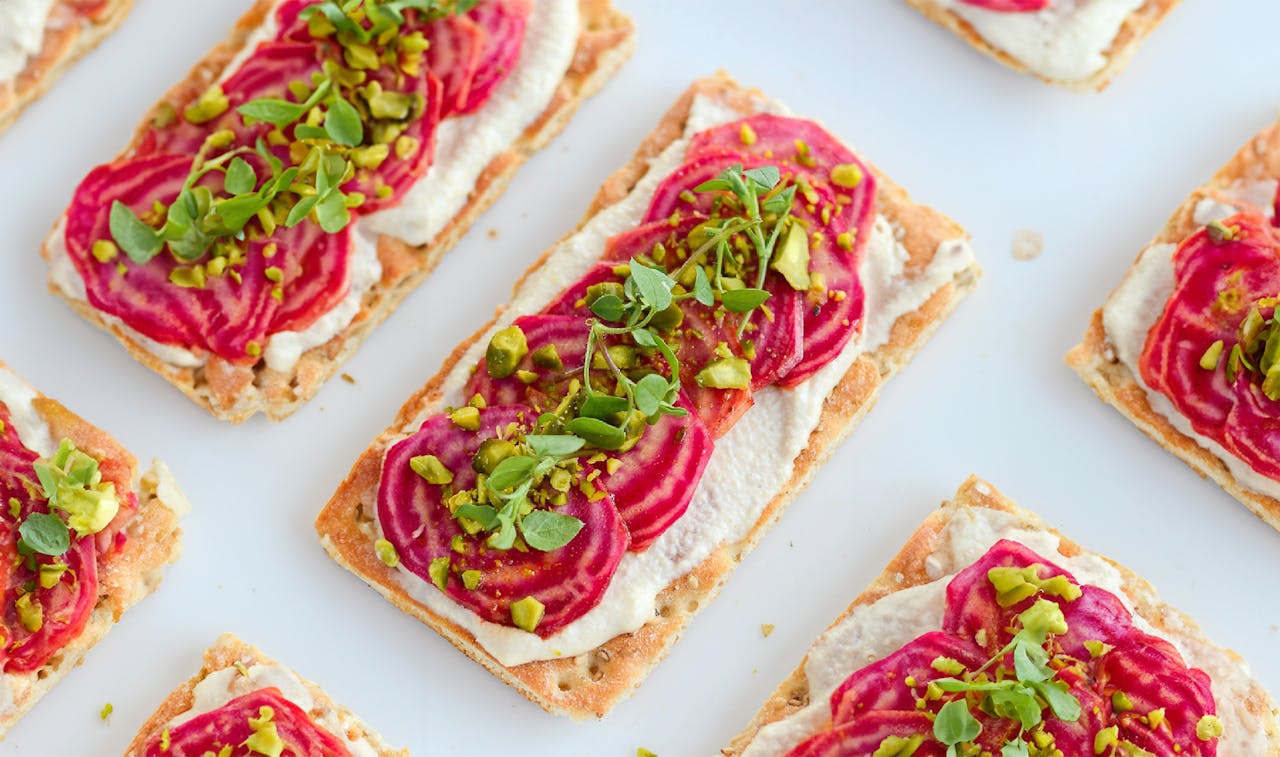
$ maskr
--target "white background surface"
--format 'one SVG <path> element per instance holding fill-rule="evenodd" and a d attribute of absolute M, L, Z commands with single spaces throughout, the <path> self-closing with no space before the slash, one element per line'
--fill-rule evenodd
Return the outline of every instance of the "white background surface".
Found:
<path fill-rule="evenodd" d="M 1060 361 L 1102 299 L 1175 205 L 1276 114 L 1279 4 L 1252 0 L 1190 1 L 1171 15 L 1110 90 L 1099 96 L 1060 91 L 992 64 L 896 0 L 710 1 L 617 0 L 638 22 L 638 54 L 553 144 L 529 163 L 502 199 L 346 368 L 358 385 L 335 381 L 283 426 L 257 419 L 238 428 L 216 422 L 46 293 L 38 245 L 83 174 L 125 145 L 140 113 L 227 31 L 247 1 L 140 0 L 130 20 L 0 139 L 0 355 L 35 385 L 114 434 L 141 457 L 167 459 L 196 508 L 186 521 L 186 551 L 157 594 L 142 603 L 11 734 L 0 754 L 118 755 L 157 703 L 198 668 L 201 650 L 229 629 L 318 682 L 395 743 L 422 755 L 632 755 L 641 744 L 665 757 L 712 754 L 743 726 L 817 635 L 878 572 L 917 524 L 971 472 L 977 472 L 1087 546 L 1114 557 L 1150 579 L 1168 601 L 1198 618 L 1212 638 L 1241 652 L 1271 690 L 1280 690 L 1280 536 L 1144 437 L 1094 396 Z M 969 227 L 988 276 L 908 370 L 885 389 L 878 405 L 639 691 L 602 722 L 577 723 L 545 715 L 325 557 L 310 522 L 358 454 L 457 343 L 485 320 L 529 261 L 577 222 L 599 183 L 623 163 L 691 79 L 722 68 L 825 123 L 901 184 Z M 1047 250 L 1032 263 L 1013 260 L 1009 242 L 1020 227 L 1042 231 Z M 116 712 L 104 725 L 97 713 L 110 700 Z M 760 623 L 778 626 L 765 640 Z"/>

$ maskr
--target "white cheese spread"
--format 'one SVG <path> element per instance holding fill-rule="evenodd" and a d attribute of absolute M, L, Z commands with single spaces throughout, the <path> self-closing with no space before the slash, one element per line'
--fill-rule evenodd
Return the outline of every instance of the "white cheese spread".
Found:
<path fill-rule="evenodd" d="M 29 60 L 40 52 L 54 0 L 3 0 L 0 4 L 0 86 L 12 81 L 25 69 Z"/>
<path fill-rule="evenodd" d="M 1275 498 L 1280 498 L 1280 483 L 1257 472 L 1217 442 L 1195 431 L 1187 417 L 1178 411 L 1170 399 L 1146 385 L 1139 369 L 1140 360 L 1150 331 L 1162 315 L 1175 286 L 1175 268 L 1173 258 L 1177 250 L 1175 244 L 1156 244 L 1146 249 L 1126 277 L 1109 298 L 1103 308 L 1104 328 L 1118 358 L 1131 372 L 1135 381 L 1143 390 L 1152 409 L 1165 418 L 1181 433 L 1193 440 L 1227 465 L 1233 476 L 1242 487 Z M 1195 223 L 1205 224 L 1228 217 L 1247 207 L 1259 209 L 1269 218 L 1274 214 L 1273 201 L 1278 186 L 1275 180 L 1240 182 L 1224 190 L 1218 199 L 1201 199 L 1194 211 Z"/>
<path fill-rule="evenodd" d="M 417 246 L 430 242 L 464 206 L 485 168 L 545 111 L 573 60 L 581 24 L 578 0 L 534 0 L 518 62 L 477 113 L 445 120 L 437 127 L 435 160 L 425 176 L 409 188 L 401 204 L 355 220 L 352 226 L 356 242 L 350 266 L 350 284 L 347 297 L 303 331 L 272 334 L 263 355 L 272 370 L 290 372 L 305 351 L 324 344 L 343 332 L 359 313 L 365 294 L 380 280 L 382 271 L 376 252 L 377 236 L 385 234 Z M 85 301 L 84 283 L 65 250 L 65 224 L 58 224 L 48 241 L 52 282 L 69 298 Z M 119 328 L 161 361 L 178 368 L 192 368 L 204 365 L 207 355 L 146 338 L 116 318 L 102 314 L 108 324 Z M 224 71 L 224 80 L 265 40 L 274 36 L 277 30 L 274 11 Z"/>
<path fill-rule="evenodd" d="M 9 411 L 11 421 L 17 430 L 18 436 L 24 446 L 43 457 L 50 457 L 55 453 L 57 448 L 51 437 L 47 424 L 35 409 L 33 402 L 39 394 L 15 374 L 8 370 L 0 367 L 0 401 Z"/>
<path fill-rule="evenodd" d="M 1144 0 L 1053 0 L 1047 8 L 1033 12 L 1001 12 L 984 9 L 955 0 L 937 0 L 938 5 L 963 19 L 992 47 L 1010 56 L 1032 72 L 1052 80 L 1069 83 L 1087 80 L 1105 67 L 1108 61 L 1107 54 L 1125 20 L 1144 5 Z"/>
<path fill-rule="evenodd" d="M 378 757 L 378 751 L 370 741 L 362 736 L 352 739 L 347 736 L 348 730 L 356 732 L 364 729 L 354 718 L 327 707 L 318 707 L 304 682 L 291 670 L 276 663 L 258 663 L 245 668 L 244 674 L 234 667 L 226 668 L 211 673 L 194 686 L 192 707 L 169 722 L 168 727 L 173 728 L 202 714 L 219 709 L 234 699 L 268 687 L 276 687 L 283 697 L 306 712 L 317 725 L 342 740 L 353 757 Z"/>
<path fill-rule="evenodd" d="M 687 512 L 643 553 L 627 553 L 598 605 L 549 639 L 483 620 L 402 567 L 398 573 L 402 586 L 418 601 L 470 631 L 488 652 L 507 666 L 586 652 L 621 634 L 634 631 L 655 617 L 657 595 L 673 580 L 693 569 L 720 545 L 743 540 L 767 504 L 788 485 L 797 455 L 805 448 L 821 414 L 823 403 L 857 357 L 883 345 L 899 315 L 912 311 L 974 261 L 971 249 L 964 240 L 945 241 L 926 270 L 916 278 L 906 279 L 902 271 L 908 254 L 897 238 L 899 232 L 884 216 L 878 216 L 869 238 L 861 275 L 866 292 L 866 316 L 862 332 L 831 362 L 794 390 L 767 388 L 755 394 L 755 403 L 717 444 Z M 537 312 L 596 263 L 608 237 L 638 226 L 659 183 L 683 163 L 689 135 L 742 117 L 739 112 L 707 97 L 696 98 L 686 128 L 686 138 L 674 142 L 650 163 L 649 171 L 626 198 L 596 214 L 580 231 L 566 240 L 525 280 L 494 329 L 502 328 L 521 314 Z M 411 433 L 429 415 L 446 406 L 464 404 L 463 391 L 488 342 L 487 335 L 477 341 L 445 380 L 441 402 L 427 408 L 404 430 Z M 758 111 L 783 112 L 780 105 L 760 100 Z M 761 460 L 778 461 L 773 465 L 760 465 Z"/>
<path fill-rule="evenodd" d="M 924 633 L 941 629 L 946 587 L 955 574 L 978 559 L 1001 538 L 1019 542 L 1073 574 L 1078 581 L 1115 593 L 1132 612 L 1132 602 L 1123 591 L 1123 578 L 1115 568 L 1097 555 L 1086 551 L 1069 558 L 1057 553 L 1058 537 L 1036 526 L 1021 521 L 1009 513 L 983 508 L 959 511 L 949 524 L 941 548 L 926 558 L 927 573 L 935 581 L 889 594 L 878 601 L 858 608 L 819 638 L 807 656 L 803 667 L 809 684 L 810 704 L 793 715 L 762 728 L 744 751 L 742 757 L 777 757 L 819 731 L 830 718 L 830 695 L 855 671 L 887 656 Z M 1248 666 L 1207 642 L 1184 636 L 1168 638 L 1135 613 L 1135 626 L 1173 642 L 1189 665 L 1205 671 L 1212 680 L 1212 690 L 1225 730 L 1218 749 L 1219 757 L 1245 757 L 1266 753 L 1266 735 L 1245 705 L 1252 681 Z M 1175 626 L 1177 619 L 1168 614 L 1163 620 Z"/>

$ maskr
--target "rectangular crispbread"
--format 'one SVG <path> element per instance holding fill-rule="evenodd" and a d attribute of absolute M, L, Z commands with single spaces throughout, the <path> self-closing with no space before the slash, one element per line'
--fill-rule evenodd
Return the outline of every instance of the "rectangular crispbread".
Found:
<path fill-rule="evenodd" d="M 936 291 L 921 307 L 898 318 L 887 343 L 873 353 L 860 355 L 824 402 L 821 420 L 797 460 L 785 489 L 768 504 L 748 534 L 739 542 L 721 545 L 695 569 L 673 581 L 658 597 L 658 614 L 651 622 L 631 633 L 618 636 L 587 654 L 505 668 L 478 644 L 470 633 L 410 598 L 372 549 L 377 530 L 372 519 L 383 454 L 422 408 L 438 400 L 444 380 L 466 352 L 493 324 L 484 326 L 454 351 L 440 371 L 406 402 L 390 426 L 367 448 L 315 523 L 328 553 L 403 610 L 441 633 L 466 654 L 547 711 L 576 717 L 601 716 L 634 690 L 679 637 L 697 610 L 715 596 L 725 579 L 875 401 L 881 385 L 903 367 L 964 296 L 975 286 L 981 270 L 973 263 Z M 764 96 L 753 90 L 743 89 L 723 74 L 696 82 L 663 117 L 632 160 L 601 187 L 583 222 L 626 196 L 648 171 L 649 161 L 682 136 L 696 97 L 710 97 L 748 116 Z M 909 253 L 904 275 L 909 279 L 923 275 L 942 241 L 965 238 L 964 230 L 945 216 L 911 201 L 906 193 L 877 172 L 879 211 L 902 230 L 901 242 Z M 532 271 L 544 264 L 554 247 L 535 262 Z"/>
<path fill-rule="evenodd" d="M 118 27 L 132 8 L 134 0 L 107 0 L 88 18 L 83 20 L 70 0 L 54 0 L 40 51 L 26 62 L 24 69 L 12 80 L 0 83 L 0 134 L 8 129 L 26 108 L 46 93 L 62 75 L 84 55 L 95 47 Z"/>
<path fill-rule="evenodd" d="M 959 489 L 954 498 L 932 513 L 908 539 L 902 549 L 875 579 L 832 624 L 832 629 L 860 608 L 867 607 L 890 594 L 935 581 L 927 572 L 926 557 L 948 549 L 950 522 L 977 509 L 987 509 L 1013 514 L 1019 528 L 1046 531 L 1058 538 L 1060 556 L 1067 557 L 1091 553 L 1050 527 L 1037 515 L 1020 507 L 981 479 L 972 476 Z M 1240 658 L 1236 653 L 1213 646 L 1192 619 L 1161 601 L 1152 586 L 1136 574 L 1103 556 L 1104 561 L 1120 572 L 1123 582 L 1122 588 L 1129 605 L 1161 635 L 1172 640 L 1209 646 L 1239 664 Z M 721 753 L 727 757 L 740 756 L 765 726 L 791 716 L 809 706 L 813 698 L 805 671 L 806 656 L 797 668 L 769 697 L 750 723 Z M 1275 704 L 1266 690 L 1252 679 L 1245 700 L 1246 711 L 1255 718 L 1269 746 L 1266 755 L 1280 755 L 1280 728 L 1276 721 Z M 867 662 L 864 658 L 860 664 L 850 663 L 850 675 Z M 1052 561 L 1055 555 L 1043 555 Z M 1249 757 L 1264 757 L 1260 753 Z"/>
<path fill-rule="evenodd" d="M 247 644 L 232 634 L 227 633 L 220 636 L 212 647 L 204 652 L 202 666 L 197 673 L 169 694 L 140 729 L 125 752 L 125 757 L 142 756 L 147 741 L 164 729 L 167 723 L 191 709 L 194 699 L 194 690 L 199 683 L 214 672 L 238 666 L 248 668 L 256 664 L 279 664 L 252 646 Z M 385 743 L 379 733 L 365 724 L 346 708 L 334 702 L 323 689 L 316 684 L 299 676 L 299 680 L 311 695 L 314 706 L 309 713 L 314 719 L 330 713 L 346 726 L 345 736 L 352 740 L 362 738 L 371 744 L 379 757 L 408 757 L 408 750 L 394 749 Z"/>
<path fill-rule="evenodd" d="M 48 287 L 89 322 L 113 334 L 137 361 L 152 369 L 217 418 L 239 424 L 260 411 L 274 420 L 283 420 L 308 401 L 412 290 L 422 283 L 449 249 L 465 234 L 480 215 L 497 200 L 521 165 L 560 132 L 580 105 L 600 89 L 630 55 L 634 45 L 634 28 L 631 20 L 613 8 L 610 0 L 580 0 L 582 25 L 573 61 L 544 112 L 506 149 L 485 167 L 460 212 L 426 245 L 414 247 L 385 234 L 376 240 L 382 278 L 366 293 L 354 321 L 325 344 L 307 350 L 289 372 L 275 371 L 262 360 L 252 367 L 232 365 L 214 356 L 198 368 L 179 367 L 166 363 L 82 299 L 67 297 L 51 278 Z M 224 41 L 211 52 L 143 118 L 131 144 L 117 157 L 128 157 L 139 145 L 150 121 L 162 112 L 181 111 L 223 74 L 279 0 L 257 0 Z M 48 240 L 41 251 L 47 260 L 51 257 Z M 55 234 L 65 216 L 55 226 Z"/>
<path fill-rule="evenodd" d="M 1127 17 L 1105 54 L 1106 65 L 1088 78 L 1077 81 L 1061 81 L 1049 78 L 1029 70 L 1026 65 L 1007 53 L 993 46 L 958 14 L 934 0 L 905 0 L 933 21 L 954 33 L 981 53 L 1017 71 L 1034 75 L 1047 83 L 1062 85 L 1080 91 L 1101 91 L 1125 68 L 1144 40 L 1159 24 L 1167 13 L 1178 4 L 1181 0 L 1146 0 L 1142 6 Z"/>
<path fill-rule="evenodd" d="M 1128 366 L 1118 359 L 1106 332 L 1100 308 L 1094 313 L 1082 342 L 1067 354 L 1066 361 L 1103 401 L 1113 406 L 1156 442 L 1182 460 L 1202 476 L 1212 479 L 1269 525 L 1280 531 L 1280 501 L 1243 486 L 1220 458 L 1175 428 L 1167 418 L 1152 408 L 1145 390 Z M 1197 205 L 1207 199 L 1233 203 L 1239 201 L 1225 195 L 1228 188 L 1241 182 L 1280 178 L 1280 122 L 1262 130 L 1205 184 L 1193 191 L 1171 216 L 1152 244 L 1178 244 L 1200 228 L 1194 218 Z"/>
<path fill-rule="evenodd" d="M 46 693 L 65 675 L 82 661 L 86 653 L 103 638 L 124 612 L 158 587 L 165 567 L 177 560 L 181 553 L 180 517 L 187 511 L 188 505 L 163 463 L 156 461 L 151 468 L 139 474 L 137 459 L 104 431 L 88 423 L 54 400 L 40 395 L 33 403 L 37 414 L 45 421 L 54 440 L 69 439 L 82 451 L 100 460 L 109 458 L 126 464 L 134 481 L 139 508 L 125 529 L 127 537 L 123 550 L 99 557 L 99 596 L 88 624 L 83 632 L 38 670 L 25 674 L 3 673 L 5 681 L 13 693 L 14 711 L 0 714 L 0 739 Z M 0 360 L 0 370 L 8 369 Z"/>

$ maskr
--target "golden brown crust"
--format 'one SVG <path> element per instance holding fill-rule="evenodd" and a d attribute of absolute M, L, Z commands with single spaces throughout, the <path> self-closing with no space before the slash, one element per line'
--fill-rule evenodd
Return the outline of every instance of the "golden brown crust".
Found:
<path fill-rule="evenodd" d="M 1058 538 L 1060 555 L 1073 558 L 1086 550 L 1046 524 L 1039 516 L 1020 507 L 983 480 L 972 475 L 959 489 L 954 498 L 932 513 L 911 536 L 882 572 L 828 628 L 832 628 L 845 620 L 857 609 L 871 604 L 892 593 L 934 581 L 926 571 L 926 557 L 947 548 L 948 525 L 952 519 L 972 508 L 984 508 L 1013 514 L 1024 527 L 1048 531 Z M 1192 641 L 1224 651 L 1238 663 L 1240 657 L 1230 650 L 1221 650 L 1208 640 L 1193 619 L 1162 602 L 1151 585 L 1135 573 L 1105 557 L 1101 558 L 1121 573 L 1123 590 L 1136 612 L 1167 638 Z M 749 724 L 721 753 L 727 757 L 740 755 L 764 726 L 795 714 L 809 705 L 811 691 L 804 671 L 807 655 L 797 668 L 771 695 Z M 1251 681 L 1247 708 L 1266 732 L 1270 746 L 1267 756 L 1280 755 L 1280 728 L 1276 721 L 1275 704 L 1266 690 L 1257 681 Z"/>
<path fill-rule="evenodd" d="M 907 0 L 907 2 L 933 21 L 955 33 L 980 52 L 1019 72 L 1030 73 L 1043 81 L 1068 87 L 1080 91 L 1101 91 L 1126 67 L 1146 36 L 1151 33 L 1180 0 L 1147 0 L 1142 7 L 1130 14 L 1121 27 L 1105 55 L 1107 61 L 1105 66 L 1087 79 L 1076 81 L 1055 80 L 1030 71 L 1023 63 L 989 44 L 974 28 L 955 12 L 939 4 L 937 0 Z"/>
<path fill-rule="evenodd" d="M 157 588 L 163 576 L 163 568 L 177 560 L 181 553 L 180 515 L 186 512 L 187 505 L 163 464 L 157 461 L 152 468 L 143 473 L 135 489 L 140 507 L 124 530 L 128 538 L 122 551 L 99 558 L 99 597 L 86 629 L 41 668 L 29 674 L 2 674 L 14 695 L 14 711 L 0 715 L 0 739 L 46 693 L 67 673 L 81 662 L 85 654 L 104 637 L 125 611 Z M 107 433 L 83 420 L 55 401 L 42 395 L 33 402 L 37 412 L 48 425 L 52 439 L 70 439 L 80 449 L 100 460 L 110 460 L 119 467 L 123 480 L 134 480 L 138 474 L 137 460 Z M 8 369 L 0 360 L 0 370 Z"/>
<path fill-rule="evenodd" d="M 87 19 L 75 11 L 67 0 L 56 0 L 39 53 L 28 61 L 24 69 L 14 80 L 0 83 L 0 133 L 6 131 L 26 108 L 46 93 L 62 75 L 82 57 L 118 28 L 133 6 L 134 0 L 107 0 L 100 9 Z"/>
<path fill-rule="evenodd" d="M 901 367 L 974 285 L 981 271 L 974 265 L 940 288 L 923 306 L 897 320 L 888 343 L 874 354 L 859 357 L 825 401 L 821 421 L 797 461 L 786 489 L 767 505 L 756 524 L 742 541 L 720 547 L 694 570 L 672 582 L 658 597 L 658 617 L 637 631 L 617 637 L 588 654 L 506 668 L 486 652 L 468 632 L 412 600 L 398 584 L 393 571 L 377 560 L 371 545 L 375 537 L 372 517 L 383 452 L 423 407 L 439 397 L 444 378 L 492 324 L 486 325 L 454 351 L 441 370 L 406 402 L 389 428 L 364 452 L 315 523 L 325 547 L 336 561 L 368 582 L 401 610 L 420 619 L 454 643 L 460 650 L 549 712 L 577 717 L 601 716 L 630 693 L 670 649 L 698 608 L 714 597 L 729 573 L 775 521 L 792 498 L 806 485 L 814 472 L 874 402 L 880 385 Z M 760 92 L 741 88 L 724 74 L 696 82 L 661 120 L 629 164 L 605 181 L 582 223 L 628 194 L 648 169 L 649 160 L 682 135 L 695 96 L 713 97 L 747 114 L 759 108 Z M 911 203 L 905 192 L 877 173 L 879 211 L 902 228 L 908 258 L 906 276 L 920 276 L 942 241 L 966 237 L 963 229 L 937 212 Z M 546 261 L 554 246 L 529 269 L 530 273 Z"/>
<path fill-rule="evenodd" d="M 610 0 L 580 0 L 583 27 L 573 62 L 545 111 L 506 151 L 495 157 L 482 173 L 462 210 L 426 245 L 413 247 L 385 234 L 378 239 L 378 255 L 383 267 L 382 279 L 367 293 L 353 322 L 330 341 L 307 351 L 290 372 L 274 371 L 261 361 L 255 367 L 235 366 L 213 356 L 202 368 L 175 367 L 160 360 L 135 338 L 84 301 L 69 297 L 50 279 L 49 288 L 88 321 L 114 335 L 137 361 L 153 370 L 219 419 L 239 423 L 261 411 L 276 421 L 288 417 L 319 391 L 381 322 L 389 316 L 409 292 L 419 286 L 480 215 L 498 199 L 519 167 L 561 131 L 581 103 L 598 91 L 630 55 L 634 46 L 634 27 L 630 19 L 613 8 Z M 119 157 L 126 157 L 137 147 L 147 125 L 160 108 L 191 103 L 215 80 L 238 53 L 278 0 L 260 0 L 239 20 L 228 38 L 205 57 L 141 122 L 132 143 Z M 50 259 L 50 241 L 46 240 L 41 254 Z M 52 234 L 60 233 L 61 219 Z"/>
<path fill-rule="evenodd" d="M 210 674 L 239 665 L 247 667 L 257 664 L 277 664 L 279 663 L 230 633 L 225 633 L 218 638 L 214 646 L 204 651 L 202 667 L 195 675 L 171 692 L 142 726 L 125 752 L 125 757 L 145 754 L 143 748 L 149 739 L 164 728 L 165 724 L 192 708 L 194 688 Z M 379 757 L 408 757 L 409 751 L 394 749 L 385 744 L 381 736 L 344 707 L 334 702 L 320 686 L 298 676 L 313 698 L 314 706 L 309 714 L 314 718 L 326 713 L 334 713 L 347 726 L 345 736 L 352 740 L 363 738 L 373 745 Z"/>
<path fill-rule="evenodd" d="M 1269 525 L 1280 531 L 1280 501 L 1251 490 L 1240 483 L 1221 459 L 1173 427 L 1169 420 L 1151 407 L 1146 392 L 1130 369 L 1118 359 L 1104 328 L 1102 310 L 1094 313 L 1083 341 L 1068 353 L 1066 361 L 1103 401 L 1115 407 L 1141 430 L 1204 477 L 1212 479 Z M 1195 207 L 1204 199 L 1231 200 L 1223 195 L 1227 188 L 1239 182 L 1267 179 L 1280 179 L 1280 122 L 1265 128 L 1243 148 L 1208 182 L 1194 191 L 1173 214 L 1151 244 L 1178 244 L 1199 228 L 1194 219 Z"/>

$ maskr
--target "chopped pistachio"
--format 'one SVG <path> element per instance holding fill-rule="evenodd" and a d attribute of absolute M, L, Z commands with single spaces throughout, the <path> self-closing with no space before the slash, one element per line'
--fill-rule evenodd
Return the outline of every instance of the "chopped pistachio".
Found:
<path fill-rule="evenodd" d="M 1127 712 L 1132 710 L 1134 706 L 1132 702 L 1124 692 L 1118 690 L 1112 693 L 1112 701 L 1113 711 L 1118 712 Z"/>
<path fill-rule="evenodd" d="M 43 608 L 39 601 L 34 599 L 32 594 L 24 594 L 16 601 L 15 606 L 21 625 L 28 631 L 34 633 L 39 631 L 43 626 Z"/>
<path fill-rule="evenodd" d="M 480 412 L 478 408 L 468 406 L 466 407 L 458 408 L 451 412 L 449 416 L 453 423 L 460 428 L 470 431 L 477 431 L 480 427 Z"/>
<path fill-rule="evenodd" d="M 747 360 L 740 358 L 718 358 L 708 363 L 695 377 L 697 384 L 704 387 L 720 389 L 748 389 L 751 381 L 751 371 L 750 364 Z"/>
<path fill-rule="evenodd" d="M 111 702 L 106 702 L 100 711 L 99 716 L 102 721 L 107 721 L 115 709 Z"/>
<path fill-rule="evenodd" d="M 454 479 L 454 474 L 434 455 L 422 455 L 410 458 L 410 468 L 423 479 L 432 485 L 445 485 L 451 483 Z"/>
<path fill-rule="evenodd" d="M 1062 575 L 1046 579 L 1039 578 L 1039 573 L 1045 566 L 1037 564 L 1022 568 L 1002 567 L 993 568 L 988 571 L 988 579 L 997 593 L 997 601 L 1001 607 L 1009 607 L 1041 592 L 1070 601 L 1077 599 L 1081 594 L 1081 588 Z"/>
<path fill-rule="evenodd" d="M 559 492 L 568 492 L 572 486 L 573 482 L 573 475 L 568 471 L 562 468 L 557 467 L 552 469 L 548 479 L 550 484 L 553 489 Z"/>
<path fill-rule="evenodd" d="M 1215 220 L 1206 225 L 1207 234 L 1214 243 L 1221 243 L 1225 241 L 1234 241 L 1238 239 L 1240 235 L 1240 227 L 1237 225 L 1226 225 L 1220 220 Z"/>
<path fill-rule="evenodd" d="M 380 538 L 375 541 L 375 550 L 378 557 L 387 567 L 395 568 L 401 563 L 396 549 L 393 544 L 384 538 Z"/>
<path fill-rule="evenodd" d="M 171 103 L 167 102 L 162 102 L 156 107 L 152 117 L 152 125 L 157 129 L 165 129 L 172 125 L 177 119 L 177 111 Z"/>
<path fill-rule="evenodd" d="M 402 160 L 408 159 L 418 151 L 420 146 L 420 140 L 406 135 L 402 135 L 395 140 L 394 149 L 396 157 Z"/>
<path fill-rule="evenodd" d="M 262 349 L 261 345 L 255 341 L 251 341 L 247 343 L 245 350 L 247 355 L 254 357 L 257 357 L 261 355 Z"/>
<path fill-rule="evenodd" d="M 516 325 L 499 330 L 492 337 L 486 351 L 486 368 L 491 378 L 500 379 L 509 377 L 515 373 L 521 360 L 528 354 L 528 344 L 524 332 Z"/>
<path fill-rule="evenodd" d="M 957 660 L 953 658 L 943 656 L 939 656 L 931 662 L 931 667 L 935 670 L 941 673 L 952 676 L 960 676 L 965 670 L 965 666 Z"/>
<path fill-rule="evenodd" d="M 1092 659 L 1096 659 L 1111 651 L 1114 647 L 1113 646 L 1097 640 L 1086 640 L 1083 644 L 1086 649 L 1090 654 Z"/>
<path fill-rule="evenodd" d="M 487 402 L 481 394 L 477 393 L 468 401 L 468 405 L 482 411 L 487 408 Z"/>
<path fill-rule="evenodd" d="M 512 620 L 515 626 L 529 632 L 534 632 L 542 620 L 546 607 L 534 597 L 529 596 L 513 603 L 510 608 Z"/>
<path fill-rule="evenodd" d="M 410 95 L 397 92 L 373 91 L 366 89 L 367 93 L 372 94 L 367 99 L 370 111 L 374 118 L 401 121 L 409 117 L 413 106 L 413 99 Z"/>
<path fill-rule="evenodd" d="M 197 289 L 205 287 L 206 282 L 206 273 L 203 266 L 180 266 L 172 269 L 168 277 L 170 282 L 180 287 Z"/>
<path fill-rule="evenodd" d="M 766 638 L 772 634 L 776 627 L 774 624 L 769 624 L 761 624 L 760 629 L 761 627 L 762 636 Z"/>
<path fill-rule="evenodd" d="M 739 132 L 740 140 L 744 146 L 751 146 L 757 143 L 758 137 L 754 129 L 748 124 L 744 123 L 741 127 Z"/>
<path fill-rule="evenodd" d="M 793 224 L 787 231 L 778 253 L 770 263 L 770 268 L 782 274 L 792 288 L 800 291 L 807 290 L 811 285 L 811 278 L 809 273 L 810 257 L 810 241 L 804 228 L 798 224 Z"/>
<path fill-rule="evenodd" d="M 521 369 L 516 372 L 516 376 L 517 380 L 524 384 L 529 385 L 536 383 L 539 377 L 536 372 Z"/>
<path fill-rule="evenodd" d="M 168 751 L 171 745 L 171 737 L 169 728 L 164 728 L 161 733 L 160 741 L 161 751 Z"/>
<path fill-rule="evenodd" d="M 532 361 L 535 366 L 548 370 L 559 371 L 564 371 L 564 365 L 559 355 L 555 343 L 549 343 L 535 350 L 532 354 Z"/>
<path fill-rule="evenodd" d="M 1217 340 L 1208 348 L 1202 356 L 1199 362 L 1200 367 L 1205 370 L 1215 370 L 1218 366 L 1220 362 L 1224 347 L 1224 340 Z"/>
<path fill-rule="evenodd" d="M 493 438 L 482 442 L 472 460 L 472 468 L 478 473 L 491 474 L 503 460 L 517 454 L 518 450 L 515 444 L 510 441 Z"/>
<path fill-rule="evenodd" d="M 841 164 L 834 167 L 831 172 L 831 180 L 836 186 L 847 189 L 852 189 L 857 187 L 862 181 L 864 177 L 861 168 L 854 164 Z"/>
<path fill-rule="evenodd" d="M 428 572 L 434 584 L 442 591 L 446 590 L 448 576 L 450 568 L 450 558 L 446 557 L 439 557 L 432 560 L 429 565 Z"/>
<path fill-rule="evenodd" d="M 1222 736 L 1223 732 L 1223 724 L 1220 718 L 1215 715 L 1209 714 L 1204 716 L 1197 722 L 1196 731 L 1197 738 L 1203 741 L 1208 741 Z"/>
<path fill-rule="evenodd" d="M 479 586 L 482 576 L 481 570 L 466 570 L 461 573 L 461 578 L 465 589 L 470 590 L 474 590 Z"/>
<path fill-rule="evenodd" d="M 1165 708 L 1158 708 L 1148 713 L 1146 717 L 1146 721 L 1149 727 L 1154 730 L 1162 726 L 1165 722 Z"/>
<path fill-rule="evenodd" d="M 368 45 L 355 43 L 343 45 L 344 61 L 352 68 L 359 70 L 376 70 L 381 66 L 376 50 Z"/>
<path fill-rule="evenodd" d="M 1108 750 L 1116 745 L 1118 741 L 1118 726 L 1112 726 L 1099 730 L 1095 735 L 1093 749 L 1095 755 L 1101 755 L 1108 752 Z"/>
<path fill-rule="evenodd" d="M 242 744 L 251 752 L 269 757 L 281 757 L 287 745 L 285 741 L 279 735 L 274 718 L 274 709 L 268 706 L 261 706 L 259 710 L 259 716 L 255 718 L 249 717 L 248 722 L 253 732 Z"/>
<path fill-rule="evenodd" d="M 854 246 L 855 235 L 850 232 L 843 232 L 837 236 L 837 244 L 842 250 L 849 251 L 853 250 Z"/>
<path fill-rule="evenodd" d="M 102 263 L 107 263 L 116 259 L 119 253 L 117 245 L 111 241 L 103 239 L 95 241 L 92 246 L 91 253 L 95 259 Z"/>
<path fill-rule="evenodd" d="M 230 104 L 220 85 L 216 85 L 205 91 L 194 103 L 184 109 L 183 113 L 186 120 L 193 124 L 202 124 L 210 121 L 225 113 L 229 108 Z"/>
<path fill-rule="evenodd" d="M 460 534 L 456 534 L 451 538 L 450 547 L 453 552 L 460 554 L 466 554 L 468 550 L 464 537 Z"/>
<path fill-rule="evenodd" d="M 66 563 L 59 562 L 40 565 L 38 573 L 38 581 L 41 588 L 46 589 L 51 589 L 59 583 L 69 567 Z"/>
<path fill-rule="evenodd" d="M 915 734 L 909 737 L 889 736 L 881 741 L 876 751 L 872 753 L 872 757 L 908 757 L 914 754 L 924 742 L 925 736 L 921 734 Z"/>
<path fill-rule="evenodd" d="M 359 168 L 374 170 L 378 169 L 390 156 L 390 149 L 388 145 L 382 144 L 375 144 L 357 148 L 352 151 L 350 156 L 353 163 Z"/>
<path fill-rule="evenodd" d="M 278 267 L 272 266 L 265 269 L 264 275 L 267 280 L 277 283 L 281 282 L 283 278 L 283 271 Z"/>

